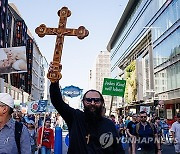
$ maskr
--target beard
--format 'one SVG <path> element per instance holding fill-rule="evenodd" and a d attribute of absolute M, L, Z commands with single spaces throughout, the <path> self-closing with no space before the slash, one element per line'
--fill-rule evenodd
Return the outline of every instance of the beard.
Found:
<path fill-rule="evenodd" d="M 146 119 L 141 120 L 142 123 L 145 123 L 146 121 Z"/>
<path fill-rule="evenodd" d="M 97 125 L 99 120 L 100 121 L 102 118 L 102 106 L 98 107 L 99 108 L 96 107 L 94 111 L 91 111 L 89 107 L 85 107 L 84 105 L 84 108 L 85 120 L 89 127 L 95 128 Z"/>

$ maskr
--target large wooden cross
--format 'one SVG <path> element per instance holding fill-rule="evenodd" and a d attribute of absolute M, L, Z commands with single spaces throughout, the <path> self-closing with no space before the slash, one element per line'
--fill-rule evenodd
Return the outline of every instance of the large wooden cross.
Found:
<path fill-rule="evenodd" d="M 80 39 L 82 39 L 87 36 L 88 36 L 89 33 L 87 29 L 84 28 L 86 27 L 80 26 L 78 29 L 66 28 L 67 16 L 68 18 L 71 14 L 71 12 L 67 7 L 60 8 L 62 9 L 58 11 L 58 15 L 60 18 L 58 28 L 49 28 L 44 24 L 42 24 L 38 27 L 35 30 L 39 37 L 43 37 L 46 35 L 57 35 L 55 47 L 53 59 L 53 68 L 54 72 L 53 73 L 49 72 L 47 75 L 48 79 L 53 83 L 61 79 L 62 77 L 62 76 L 60 72 L 61 69 L 60 66 L 61 59 L 63 46 L 64 40 L 64 36 L 76 36 Z"/>

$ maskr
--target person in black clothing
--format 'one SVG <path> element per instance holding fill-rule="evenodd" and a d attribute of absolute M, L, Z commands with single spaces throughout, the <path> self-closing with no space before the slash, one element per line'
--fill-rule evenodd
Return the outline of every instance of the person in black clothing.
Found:
<path fill-rule="evenodd" d="M 115 117 L 112 113 L 112 115 L 110 115 L 110 118 L 115 125 L 116 125 Z"/>
<path fill-rule="evenodd" d="M 138 122 L 136 121 L 137 117 L 137 114 L 133 114 L 132 117 L 132 121 L 131 121 L 128 123 L 126 131 L 130 142 L 132 140 L 136 137 L 135 136 L 136 132 L 135 127 Z M 128 151 L 129 154 L 132 154 L 132 144 L 133 143 L 129 142 L 129 146 Z"/>
<path fill-rule="evenodd" d="M 58 82 L 54 82 L 56 83 L 51 83 L 50 88 L 50 93 L 51 101 L 56 109 L 60 114 L 67 124 L 69 132 L 69 145 L 68 154 L 119 154 L 124 153 L 121 142 L 119 139 L 115 126 L 112 121 L 102 116 L 102 109 L 104 104 L 104 100 L 102 94 L 98 91 L 94 90 L 90 90 L 85 93 L 82 100 L 84 107 L 84 112 L 79 110 L 80 109 L 75 109 L 71 107 L 63 101 Z M 49 72 L 53 72 L 52 62 L 50 65 Z"/>
<path fill-rule="evenodd" d="M 160 142 L 159 141 L 156 128 L 153 123 L 149 123 L 147 120 L 147 113 L 145 111 L 141 111 L 140 114 L 140 122 L 135 126 L 137 142 L 141 148 L 141 154 L 161 154 Z M 136 152 L 135 147 L 136 149 L 136 142 L 133 142 L 132 149 L 132 154 L 135 154 Z"/>

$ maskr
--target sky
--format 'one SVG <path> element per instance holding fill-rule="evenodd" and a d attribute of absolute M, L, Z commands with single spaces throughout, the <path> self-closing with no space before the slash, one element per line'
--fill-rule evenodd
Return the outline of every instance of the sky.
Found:
<path fill-rule="evenodd" d="M 68 7 L 71 12 L 71 16 L 68 17 L 66 27 L 69 28 L 74 28 L 76 29 L 80 26 L 84 26 L 89 32 L 89 36 L 81 40 L 74 36 L 65 36 L 62 54 L 61 60 L 62 68 L 62 79 L 59 81 L 62 87 L 73 85 L 85 90 L 89 89 L 88 88 L 88 84 L 89 72 L 93 65 L 95 61 L 97 54 L 101 51 L 106 51 L 107 45 L 118 23 L 128 1 L 129 0 L 87 0 L 89 1 L 81 0 L 17 0 L 9 0 L 9 3 L 14 3 L 19 11 L 27 26 L 34 38 L 42 54 L 46 58 L 48 62 L 52 62 L 55 45 L 56 36 L 48 35 L 42 38 L 38 37 L 34 29 L 43 23 L 48 27 L 57 28 L 59 20 L 59 16 L 57 14 L 58 10 L 65 6 Z"/>

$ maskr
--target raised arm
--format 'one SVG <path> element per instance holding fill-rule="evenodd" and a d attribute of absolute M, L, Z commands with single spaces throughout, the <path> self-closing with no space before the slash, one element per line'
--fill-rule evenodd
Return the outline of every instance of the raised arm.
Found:
<path fill-rule="evenodd" d="M 72 108 L 67 104 L 66 104 L 62 98 L 62 97 L 59 86 L 59 82 L 54 82 L 56 83 L 51 83 L 50 88 L 50 95 L 51 101 L 53 105 L 58 112 L 66 122 L 69 125 L 73 120 L 73 115 L 75 111 L 76 110 Z"/>

